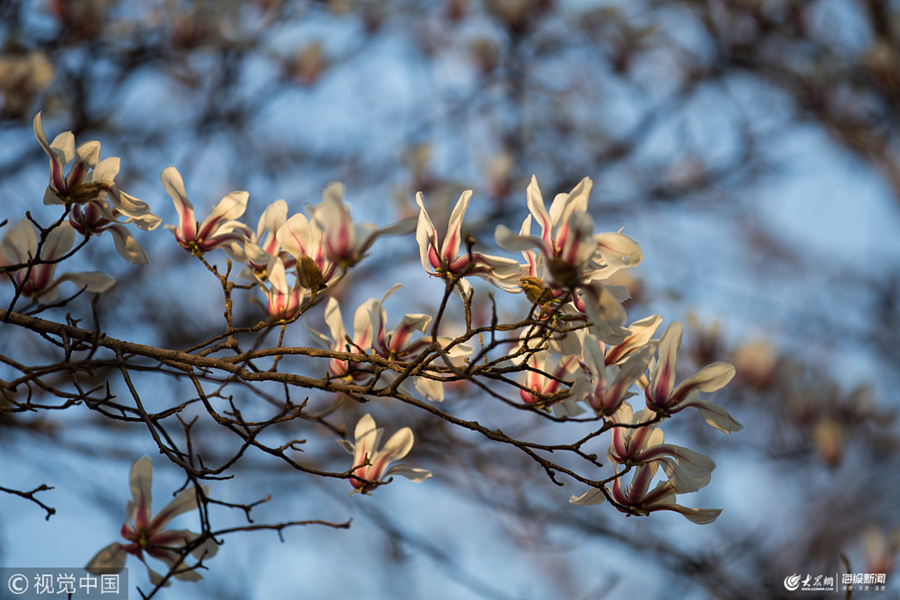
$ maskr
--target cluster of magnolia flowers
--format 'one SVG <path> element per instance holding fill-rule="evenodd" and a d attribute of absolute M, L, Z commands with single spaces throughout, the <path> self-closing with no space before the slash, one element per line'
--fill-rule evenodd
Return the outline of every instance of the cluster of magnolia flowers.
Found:
<path fill-rule="evenodd" d="M 700 453 L 663 442 L 662 422 L 687 408 L 695 408 L 709 425 L 727 433 L 742 429 L 724 408 L 699 397 L 724 387 L 734 376 L 734 367 L 726 363 L 711 364 L 676 385 L 675 365 L 683 331 L 679 322 L 670 323 L 658 340 L 653 338 L 663 319 L 657 315 L 626 325 L 627 315 L 621 303 L 630 297 L 627 288 L 605 283 L 615 272 L 638 265 L 644 258 L 639 244 L 621 232 L 596 234 L 587 207 L 593 181 L 586 177 L 569 192 L 555 196 L 548 210 L 534 177 L 526 190 L 529 213 L 517 233 L 498 225 L 494 238 L 499 249 L 520 253 L 524 261 L 474 252 L 461 227 L 473 192 L 465 191 L 455 205 L 443 241 L 429 216 L 421 192 L 416 197 L 420 210 L 415 229 L 423 269 L 451 286 L 460 298 L 471 299 L 470 276 L 480 277 L 504 292 L 523 293 L 531 304 L 531 321 L 545 326 L 522 328 L 518 345 L 501 364 L 516 364 L 522 373 L 520 400 L 535 410 L 552 410 L 557 418 L 604 420 L 613 430 L 608 455 L 617 476 L 569 501 L 578 504 L 597 504 L 606 500 L 628 515 L 645 515 L 658 510 L 672 510 L 699 524 L 713 522 L 720 510 L 687 508 L 676 503 L 676 495 L 697 491 L 708 483 L 716 463 Z M 249 193 L 237 191 L 225 196 L 202 223 L 198 222 L 179 172 L 173 166 L 162 171 L 161 182 L 177 208 L 178 225 L 166 225 L 182 248 L 198 256 L 218 250 L 245 266 L 239 276 L 256 284 L 266 297 L 266 309 L 272 322 L 288 323 L 299 316 L 365 256 L 378 236 L 411 233 L 414 223 L 406 220 L 381 230 L 371 223 L 354 224 L 340 182 L 325 187 L 322 203 L 290 217 L 287 203 L 280 199 L 266 208 L 255 230 L 240 221 L 246 209 Z M 63 133 L 48 144 L 39 115 L 34 118 L 35 135 L 50 158 L 50 182 L 43 202 L 65 206 L 68 219 L 39 234 L 27 219 L 8 231 L 0 247 L 0 263 L 20 294 L 43 304 L 57 299 L 59 283 L 69 280 L 88 292 L 105 291 L 114 281 L 103 273 L 72 273 L 53 279 L 56 265 L 71 254 L 77 232 L 87 238 L 109 231 L 120 254 L 131 263 L 146 264 L 147 256 L 125 225 L 152 231 L 161 223 L 145 203 L 119 190 L 114 182 L 119 159 L 99 160 L 99 142 L 88 142 L 75 149 L 72 133 Z M 408 362 L 439 346 L 443 357 L 451 366 L 463 366 L 475 349 L 452 338 L 432 337 L 430 314 L 407 314 L 390 330 L 383 301 L 400 288 L 391 287 L 381 300 L 369 299 L 355 310 L 352 335 L 346 331 L 338 300 L 328 297 L 324 313 L 328 334 L 309 329 L 315 341 L 327 350 Z M 192 539 L 186 532 L 160 533 L 170 515 L 196 506 L 195 501 L 183 500 L 154 519 L 149 518 L 149 459 L 132 468 L 132 488 L 135 492 L 134 526 L 122 527 L 128 545 L 114 544 L 96 556 L 91 566 L 121 567 L 125 554 L 147 552 L 168 562 L 172 555 L 157 545 L 184 546 Z M 395 474 L 420 482 L 432 475 L 427 471 L 388 464 L 406 455 L 415 441 L 408 427 L 400 430 L 379 450 L 381 431 L 368 414 L 357 423 L 354 442 L 338 441 L 353 456 L 351 484 L 356 492 L 368 493 Z M 329 376 L 356 382 L 380 380 L 390 385 L 401 373 L 389 370 L 376 371 L 350 359 L 329 358 Z M 409 385 L 430 401 L 444 400 L 443 377 L 436 371 L 402 380 L 397 390 L 411 395 Z M 628 399 L 643 393 L 645 406 L 636 412 Z"/>

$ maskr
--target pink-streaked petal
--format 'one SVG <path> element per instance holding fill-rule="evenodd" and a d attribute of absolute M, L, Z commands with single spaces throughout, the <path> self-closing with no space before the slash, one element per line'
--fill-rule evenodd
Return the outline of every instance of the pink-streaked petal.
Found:
<path fill-rule="evenodd" d="M 168 167 L 161 172 L 161 181 L 166 191 L 173 200 L 179 217 L 179 223 L 175 232 L 180 242 L 197 241 L 197 224 L 192 205 L 187 198 L 182 176 L 175 167 Z"/>
<path fill-rule="evenodd" d="M 116 223 L 108 225 L 108 229 L 113 237 L 116 248 L 119 254 L 129 262 L 133 264 L 148 264 L 149 260 L 141 246 L 126 227 L 121 224 Z"/>
<path fill-rule="evenodd" d="M 86 565 L 85 569 L 95 575 L 119 573 L 125 566 L 127 555 L 121 543 L 115 542 L 99 551 Z"/>
<path fill-rule="evenodd" d="M 350 257 L 356 245 L 356 228 L 349 213 L 349 209 L 343 201 L 344 187 L 341 182 L 331 182 L 322 193 L 324 206 L 321 215 L 321 227 L 324 232 L 323 241 L 326 253 L 330 260 L 337 262 Z"/>
<path fill-rule="evenodd" d="M 605 358 L 607 364 L 614 364 L 619 362 L 637 349 L 646 346 L 662 321 L 661 315 L 654 315 L 633 323 L 628 328 L 631 333 L 624 341 L 619 344 L 608 349 Z"/>
<path fill-rule="evenodd" d="M 664 332 L 659 345 L 657 365 L 651 377 L 650 396 L 658 405 L 665 406 L 668 402 L 669 397 L 673 387 L 675 375 L 675 365 L 682 335 L 682 324 L 676 321 L 670 324 Z"/>
<path fill-rule="evenodd" d="M 152 462 L 149 457 L 145 456 L 133 462 L 130 473 L 130 485 L 134 506 L 134 531 L 146 530 L 150 521 L 152 497 L 151 493 L 152 479 Z"/>
<path fill-rule="evenodd" d="M 526 202 L 531 214 L 542 229 L 541 238 L 546 247 L 552 247 L 553 223 L 550 216 L 547 211 L 535 176 L 533 174 L 526 191 Z M 497 242 L 499 246 L 505 250 L 512 251 L 504 246 Z"/>
<path fill-rule="evenodd" d="M 362 464 L 363 460 L 368 457 L 370 463 L 374 462 L 375 449 L 379 442 L 383 430 L 378 428 L 373 418 L 369 414 L 365 414 L 357 423 L 354 434 L 355 440 L 355 445 L 354 465 Z"/>
<path fill-rule="evenodd" d="M 432 272 L 436 267 L 430 259 L 431 255 L 437 256 L 438 235 L 435 227 L 432 222 L 424 205 L 424 197 L 421 191 L 416 193 L 416 201 L 420 208 L 416 231 L 416 239 L 419 246 L 421 263 L 426 272 Z M 439 258 L 435 260 L 439 263 Z"/>
<path fill-rule="evenodd" d="M 573 213 L 566 223 L 568 231 L 561 246 L 557 238 L 557 245 L 559 249 L 559 256 L 566 264 L 576 266 L 580 268 L 587 263 L 596 251 L 596 243 L 591 236 L 594 226 L 591 216 L 586 213 Z"/>
<path fill-rule="evenodd" d="M 412 315 L 406 314 L 403 318 L 401 322 L 391 335 L 390 350 L 399 351 L 406 347 L 412 334 L 417 331 L 424 333 L 431 321 L 432 316 L 424 314 L 416 314 Z"/>
<path fill-rule="evenodd" d="M 461 195 L 451 215 L 447 232 L 442 249 L 441 255 L 444 260 L 451 261 L 457 256 L 461 242 L 461 228 L 464 216 L 473 193 L 472 190 L 466 190 Z"/>
<path fill-rule="evenodd" d="M 267 265 L 268 279 L 269 283 L 274 291 L 282 295 L 289 293 L 289 287 L 287 283 L 285 269 L 282 260 L 277 257 L 273 257 Z"/>
<path fill-rule="evenodd" d="M 272 258 L 272 256 L 258 245 L 256 243 L 247 241 L 244 246 L 244 253 L 247 258 L 247 262 L 255 268 L 260 269 L 264 268 Z"/>
<path fill-rule="evenodd" d="M 53 143 L 49 143 L 42 126 L 40 111 L 33 120 L 33 127 L 36 138 L 50 159 L 50 188 L 64 194 L 67 190 L 66 179 L 62 168 L 71 161 L 74 154 L 74 135 L 70 132 L 63 133 L 56 137 Z"/>
<path fill-rule="evenodd" d="M 242 216 L 246 209 L 249 197 L 249 193 L 244 191 L 236 191 L 228 194 L 217 204 L 208 218 L 204 220 L 197 234 L 200 239 L 205 240 L 210 237 L 220 233 L 220 229 L 224 223 L 235 221 L 238 217 Z M 247 237 L 251 237 L 252 231 L 244 225 L 246 229 Z"/>
<path fill-rule="evenodd" d="M 592 189 L 593 183 L 589 177 L 585 177 L 567 194 L 560 194 L 555 197 L 550 209 L 549 213 L 553 223 L 565 226 L 573 213 L 586 213 L 589 197 Z M 559 231 L 557 235 L 561 233 L 565 236 L 565 232 Z"/>
<path fill-rule="evenodd" d="M 276 236 L 279 229 L 286 223 L 288 210 L 288 206 L 285 200 L 281 199 L 275 201 L 266 208 L 259 221 L 256 233 L 256 241 L 262 245 L 268 246 L 268 243 L 264 243 L 262 239 L 264 233 L 269 232 L 268 241 L 273 240 Z"/>
<path fill-rule="evenodd" d="M 646 370 L 652 356 L 652 348 L 645 347 L 630 356 L 622 366 L 612 385 L 608 391 L 608 397 L 613 398 L 617 400 L 625 398 L 625 393 Z"/>
<path fill-rule="evenodd" d="M 67 177 L 67 184 L 70 189 L 74 186 L 82 183 L 85 179 L 89 170 L 95 168 L 99 161 L 99 156 L 101 144 L 96 141 L 90 141 L 80 144 L 75 152 L 74 161 Z"/>

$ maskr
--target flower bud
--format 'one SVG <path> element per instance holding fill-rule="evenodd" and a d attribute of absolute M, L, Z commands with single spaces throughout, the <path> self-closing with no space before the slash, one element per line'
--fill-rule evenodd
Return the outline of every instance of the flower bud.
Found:
<path fill-rule="evenodd" d="M 543 304 L 552 299 L 551 291 L 543 286 L 543 280 L 537 277 L 531 276 L 526 276 L 521 278 L 518 285 L 524 292 L 528 300 L 534 304 Z"/>
<path fill-rule="evenodd" d="M 323 275 L 321 270 L 317 263 L 309 256 L 305 254 L 298 259 L 296 269 L 298 281 L 302 287 L 315 291 L 318 291 L 323 285 Z"/>

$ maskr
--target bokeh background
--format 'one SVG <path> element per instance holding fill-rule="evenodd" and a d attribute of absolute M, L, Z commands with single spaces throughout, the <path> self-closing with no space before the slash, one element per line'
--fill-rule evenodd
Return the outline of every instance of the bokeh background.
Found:
<path fill-rule="evenodd" d="M 3 233 L 28 211 L 47 222 L 55 212 L 41 205 L 48 163 L 30 128 L 40 109 L 49 138 L 71 129 L 78 141 L 101 140 L 101 157 L 122 157 L 118 186 L 150 204 L 166 224 L 178 221 L 158 174 L 172 164 L 180 170 L 199 216 L 232 189 L 250 191 L 250 226 L 270 202 L 283 197 L 297 213 L 332 180 L 344 181 L 355 218 L 384 225 L 418 213 L 414 193 L 423 190 L 434 222 L 442 227 L 462 189 L 475 190 L 465 225 L 487 250 L 498 222 L 517 230 L 526 213 L 524 188 L 535 173 L 547 198 L 570 189 L 585 175 L 595 181 L 590 210 L 599 231 L 624 230 L 643 246 L 645 262 L 619 282 L 630 287 L 629 322 L 654 313 L 686 324 L 682 377 L 715 359 L 733 362 L 739 371 L 734 383 L 713 397 L 745 425 L 728 437 L 691 414 L 667 424 L 667 439 L 712 455 L 718 465 L 710 485 L 684 502 L 725 511 L 713 525 L 695 527 L 674 513 L 628 519 L 610 508 L 569 506 L 578 485 L 554 486 L 533 461 L 402 407 L 366 406 L 389 431 L 411 425 L 418 441 L 409 461 L 436 474 L 421 486 L 398 480 L 369 497 L 350 496 L 347 482 L 303 477 L 268 457 L 250 453 L 230 470 L 236 481 L 212 482 L 213 493 L 236 503 L 274 497 L 253 513 L 263 523 L 300 519 L 354 520 L 347 532 L 313 527 L 230 536 L 198 584 L 176 583 L 162 598 L 795 598 L 781 583 L 789 575 L 860 573 L 887 573 L 887 589 L 869 595 L 898 598 L 900 583 L 892 573 L 900 538 L 900 441 L 895 421 L 900 385 L 900 3 L 893 0 L 341 0 L 313 1 L 263 0 L 0 0 L 0 219 Z M 128 494 L 128 467 L 143 453 L 154 457 L 157 505 L 183 482 L 140 427 L 113 426 L 78 408 L 58 413 L 0 416 L 0 485 L 18 489 L 54 486 L 40 498 L 58 510 L 52 518 L 21 498 L 0 494 L 0 565 L 29 567 L 80 566 L 118 535 Z M 119 284 L 99 304 L 108 334 L 171 348 L 185 347 L 221 329 L 221 290 L 162 229 L 137 235 L 152 263 L 141 269 L 122 262 L 108 236 L 92 241 L 75 265 L 115 274 Z M 422 271 L 414 238 L 385 238 L 338 292 L 347 322 L 355 306 L 400 281 L 409 287 L 386 304 L 390 315 L 433 311 L 439 290 Z M 447 392 L 454 411 L 525 435 L 548 436 L 542 425 L 464 388 Z M 298 428 L 296 436 L 311 435 L 305 459 L 339 469 L 346 458 L 329 437 Z M 8 356 L 40 352 L 23 333 L 0 324 L 0 349 Z M 350 428 L 363 409 L 329 397 L 309 397 Z M 211 426 L 202 439 L 208 457 L 227 456 L 235 442 Z M 259 321 L 259 307 L 243 295 L 236 303 L 241 322 Z M 153 401 L 162 407 L 184 390 L 173 383 L 159 386 Z M 312 343 L 302 324 L 287 333 L 291 345 Z M 224 508 L 211 514 L 223 526 L 244 521 Z M 146 571 L 131 560 L 131 583 L 147 587 Z M 515 299 L 500 306 L 511 316 L 524 307 Z M 196 514 L 180 517 L 179 524 L 196 530 Z"/>

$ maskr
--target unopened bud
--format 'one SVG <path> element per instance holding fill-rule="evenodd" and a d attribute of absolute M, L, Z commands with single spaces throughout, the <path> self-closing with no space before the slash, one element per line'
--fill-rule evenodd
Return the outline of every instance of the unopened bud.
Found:
<path fill-rule="evenodd" d="M 544 304 L 552 298 L 550 291 L 543 286 L 543 282 L 540 278 L 532 276 L 526 276 L 521 278 L 518 285 L 524 292 L 529 301 L 535 304 Z"/>
<path fill-rule="evenodd" d="M 298 281 L 302 287 L 315 291 L 318 291 L 323 285 L 323 275 L 321 270 L 317 263 L 309 256 L 304 254 L 298 259 L 296 269 Z"/>

